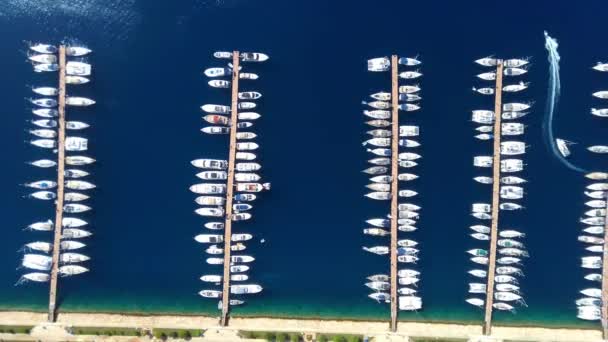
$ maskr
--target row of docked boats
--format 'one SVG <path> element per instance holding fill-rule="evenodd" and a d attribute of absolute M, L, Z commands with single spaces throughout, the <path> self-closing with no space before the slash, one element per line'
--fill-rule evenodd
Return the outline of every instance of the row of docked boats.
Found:
<path fill-rule="evenodd" d="M 608 153 L 608 145 L 593 145 L 587 147 L 587 150 L 593 153 L 597 153 L 602 154 Z M 608 117 L 608 108 L 591 108 L 591 114 L 600 117 Z M 592 94 L 592 96 L 599 99 L 604 100 L 608 99 L 608 91 L 604 90 L 600 90 L 602 91 L 597 91 Z M 604 72 L 608 71 L 608 63 L 598 63 L 592 68 L 597 71 Z"/>
<path fill-rule="evenodd" d="M 524 170 L 523 156 L 528 146 L 523 142 L 524 124 L 515 120 L 526 116 L 533 103 L 509 102 L 509 97 L 523 91 L 528 88 L 529 82 L 520 81 L 516 83 L 507 83 L 500 88 L 493 85 L 472 88 L 474 92 L 494 100 L 496 89 L 500 89 L 502 98 L 506 100 L 498 114 L 488 109 L 472 110 L 472 121 L 476 126 L 475 138 L 482 141 L 493 141 L 499 139 L 498 151 L 493 151 L 498 155 L 488 156 L 474 156 L 473 165 L 482 169 L 492 168 L 494 163 L 499 162 L 499 174 L 484 174 L 473 177 L 476 183 L 490 185 L 498 180 L 498 208 L 492 208 L 492 201 L 472 204 L 472 216 L 479 221 L 470 226 L 471 231 L 470 235 L 476 243 L 485 244 L 466 251 L 475 266 L 467 272 L 472 278 L 468 285 L 468 297 L 465 302 L 477 307 L 484 307 L 486 304 L 489 268 L 494 267 L 493 309 L 515 312 L 515 303 L 526 305 L 517 278 L 523 275 L 521 264 L 528 253 L 522 240 L 526 234 L 516 229 L 498 229 L 499 222 L 495 222 L 502 212 L 520 210 L 524 208 L 520 202 L 525 194 L 523 186 L 527 180 L 515 174 Z M 527 74 L 528 59 L 515 59 L 501 60 L 491 56 L 475 60 L 478 65 L 495 68 L 502 62 L 504 79 L 508 82 L 511 77 Z M 476 76 L 483 82 L 496 80 L 498 67 L 495 71 L 485 72 Z M 496 265 L 490 265 L 490 246 L 496 243 Z M 496 229 L 496 241 L 492 241 L 492 229 Z"/>
<path fill-rule="evenodd" d="M 32 122 L 33 126 L 28 131 L 33 138 L 29 141 L 32 146 L 56 153 L 60 147 L 65 150 L 64 169 L 63 214 L 68 216 L 62 218 L 61 227 L 55 227 L 54 221 L 50 219 L 28 225 L 27 230 L 42 232 L 54 232 L 56 228 L 61 229 L 61 239 L 58 246 L 52 245 L 53 237 L 47 237 L 48 241 L 39 240 L 25 244 L 22 249 L 24 253 L 20 267 L 27 269 L 29 273 L 23 274 L 17 284 L 28 281 L 41 282 L 49 282 L 53 261 L 51 254 L 54 248 L 60 248 L 57 271 L 60 276 L 69 276 L 83 273 L 89 270 L 81 264 L 91 259 L 79 251 L 87 245 L 81 240 L 93 235 L 86 227 L 88 223 L 76 215 L 92 210 L 90 206 L 83 203 L 91 197 L 85 192 L 96 186 L 85 178 L 91 174 L 82 167 L 95 162 L 93 158 L 83 155 L 88 149 L 88 139 L 80 136 L 65 136 L 64 146 L 58 146 L 59 130 L 58 132 L 59 103 L 64 100 L 65 106 L 88 106 L 94 104 L 93 100 L 77 96 L 68 96 L 60 92 L 59 87 L 45 85 L 31 88 L 36 98 L 29 99 L 33 107 L 32 112 L 35 118 Z M 32 44 L 29 49 L 28 60 L 34 64 L 34 72 L 57 72 L 59 68 L 56 46 L 47 44 Z M 32 190 L 26 197 L 42 201 L 52 201 L 56 206 L 58 182 L 54 180 L 44 179 L 22 184 Z M 66 84 L 81 84 L 88 83 L 91 70 L 90 64 L 79 61 L 66 61 Z M 59 161 L 44 158 L 29 162 L 30 165 L 39 170 L 50 169 L 56 170 Z M 91 53 L 90 49 L 79 46 L 66 46 L 66 57 L 81 57 Z M 66 121 L 65 128 L 68 132 L 80 132 L 90 126 L 83 121 Z M 79 155 L 66 155 L 74 151 Z"/>
<path fill-rule="evenodd" d="M 262 115 L 256 112 L 257 102 L 263 95 L 258 91 L 237 91 L 236 108 L 227 105 L 213 104 L 206 104 L 200 107 L 204 113 L 203 120 L 211 125 L 202 128 L 203 133 L 215 135 L 222 134 L 228 135 L 234 149 L 228 152 L 235 155 L 227 160 L 213 159 L 197 159 L 190 162 L 200 171 L 195 175 L 204 182 L 190 186 L 190 190 L 199 196 L 194 200 L 199 206 L 194 213 L 210 219 L 203 226 L 211 232 L 197 235 L 195 241 L 206 244 L 205 252 L 208 256 L 206 262 L 210 265 L 222 265 L 226 271 L 203 275 L 200 279 L 207 285 L 222 286 L 224 275 L 229 274 L 229 293 L 237 295 L 260 293 L 263 289 L 259 284 L 247 284 L 251 264 L 255 259 L 253 255 L 242 254 L 247 248 L 246 243 L 254 238 L 252 234 L 234 232 L 234 222 L 252 219 L 253 204 L 260 192 L 270 189 L 270 183 L 261 183 L 261 166 L 257 161 L 257 151 L 260 146 L 254 140 L 258 135 L 251 130 L 255 123 Z M 238 75 L 239 79 L 258 80 L 258 74 L 242 72 L 241 65 L 236 71 L 231 62 L 225 66 L 207 68 L 203 73 L 210 79 L 208 83 L 211 88 L 229 88 L 234 85 L 230 81 Z M 240 62 L 262 62 L 268 59 L 267 55 L 260 53 L 239 53 Z M 219 299 L 218 309 L 222 309 L 222 288 L 212 288 L 199 291 L 202 297 Z M 213 56 L 221 60 L 233 58 L 233 52 L 216 52 Z M 240 305 L 245 303 L 242 298 L 230 298 L 228 306 Z M 228 223 L 231 228 L 230 237 L 225 229 Z M 246 82 L 239 82 L 240 87 Z"/>
<path fill-rule="evenodd" d="M 369 191 L 365 196 L 373 200 L 388 201 L 404 201 L 397 204 L 397 212 L 386 216 L 367 220 L 368 227 L 362 229 L 365 235 L 382 239 L 382 243 L 363 247 L 364 251 L 386 257 L 391 256 L 390 240 L 394 238 L 397 244 L 396 252 L 398 265 L 404 265 L 397 269 L 396 280 L 399 310 L 414 311 L 422 309 L 422 299 L 418 291 L 417 285 L 420 280 L 420 272 L 414 268 L 419 258 L 418 242 L 412 237 L 412 232 L 416 231 L 421 207 L 414 201 L 418 194 L 412 187 L 418 177 L 415 170 L 420 158 L 419 127 L 412 124 L 399 126 L 401 120 L 392 114 L 395 109 L 398 117 L 400 112 L 414 112 L 421 109 L 420 102 L 421 98 L 419 84 L 398 85 L 398 100 L 393 102 L 393 92 L 381 91 L 369 95 L 371 99 L 362 102 L 365 107 L 363 113 L 366 118 L 366 124 L 370 126 L 363 144 L 371 156 L 368 161 L 370 166 L 362 171 L 369 176 L 369 183 L 365 186 Z M 392 282 L 390 274 L 372 274 L 366 278 L 365 286 L 374 292 L 367 295 L 378 302 L 390 303 Z M 418 68 L 422 63 L 416 58 L 403 57 L 398 59 L 398 64 L 408 69 L 399 73 L 399 78 L 407 81 L 417 79 L 423 75 Z M 385 72 L 391 70 L 391 60 L 387 57 L 368 59 L 368 72 Z M 391 225 L 395 225 L 397 232 L 404 233 L 408 236 L 391 236 Z M 399 181 L 409 186 L 400 190 Z M 395 162 L 399 166 L 395 174 L 392 166 Z M 414 66 L 417 70 L 407 70 Z"/>
<path fill-rule="evenodd" d="M 584 248 L 587 255 L 581 257 L 581 266 L 586 272 L 584 278 L 592 283 L 592 287 L 588 287 L 580 291 L 583 297 L 576 299 L 577 311 L 577 318 L 585 320 L 601 320 L 601 313 L 603 302 L 601 285 L 603 276 L 604 249 L 607 205 L 608 195 L 608 173 L 604 172 L 592 172 L 585 175 L 592 182 L 586 186 L 584 193 L 586 210 L 580 220 L 583 225 L 581 233 L 578 237 L 579 241 L 584 244 Z"/>

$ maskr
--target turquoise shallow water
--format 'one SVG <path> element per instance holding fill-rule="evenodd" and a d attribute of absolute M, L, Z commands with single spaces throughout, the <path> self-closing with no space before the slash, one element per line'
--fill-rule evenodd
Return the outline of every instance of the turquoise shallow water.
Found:
<path fill-rule="evenodd" d="M 57 41 L 65 38 L 81 40 L 94 49 L 95 81 L 81 93 L 99 101 L 95 108 L 72 115 L 90 123 L 91 154 L 98 159 L 92 179 L 98 186 L 91 203 L 95 209 L 87 218 L 96 232 L 84 252 L 92 257 L 89 274 L 60 281 L 61 310 L 200 314 L 217 315 L 215 304 L 196 296 L 202 286 L 197 278 L 210 270 L 193 236 L 201 232 L 202 221 L 194 213 L 193 195 L 186 189 L 197 180 L 188 161 L 198 157 L 225 158 L 226 141 L 200 135 L 201 118 L 198 106 L 227 99 L 207 89 L 201 70 L 212 63 L 211 53 L 216 50 L 261 50 L 271 55 L 271 62 L 252 68 L 262 76 L 255 88 L 264 94 L 260 110 L 264 116 L 256 127 L 264 178 L 273 182 L 273 190 L 256 203 L 254 220 L 236 227 L 257 236 L 249 249 L 256 258 L 250 277 L 264 286 L 265 292 L 234 311 L 235 315 L 319 317 L 351 319 L 387 319 L 389 307 L 371 302 L 363 285 L 365 275 L 387 271 L 388 262 L 360 250 L 373 242 L 361 234 L 365 219 L 385 213 L 387 206 L 363 198 L 365 153 L 360 144 L 364 133 L 360 101 L 370 92 L 386 88 L 388 79 L 365 72 L 365 59 L 394 52 L 423 59 L 423 110 L 412 117 L 422 128 L 419 203 L 424 208 L 416 238 L 421 243 L 420 288 L 426 308 L 419 313 L 404 313 L 400 319 L 480 322 L 483 314 L 465 304 L 468 262 L 465 251 L 476 246 L 468 234 L 470 203 L 488 199 L 489 192 L 473 183 L 472 155 L 489 152 L 473 139 L 470 111 L 483 103 L 469 91 L 479 70 L 471 61 L 484 55 L 533 56 L 528 97 L 537 104 L 525 120 L 528 132 L 526 211 L 505 218 L 505 224 L 526 231 L 529 254 L 521 283 L 528 305 L 514 315 L 498 313 L 495 320 L 500 324 L 567 326 L 597 326 L 576 320 L 573 301 L 585 284 L 578 263 L 583 247 L 576 241 L 584 181 L 553 157 L 542 141 L 541 129 L 547 84 L 547 67 L 542 31 L 546 29 L 561 41 L 563 97 L 555 121 L 556 136 L 580 142 L 582 146 L 601 143 L 606 127 L 586 114 L 592 102 L 589 94 L 607 83 L 588 68 L 608 54 L 608 47 L 591 43 L 603 39 L 602 14 L 607 6 L 599 2 L 574 7 L 565 2 L 512 3 L 513 8 L 526 8 L 517 15 L 495 16 L 505 8 L 480 1 L 456 4 L 377 1 L 375 6 L 388 9 L 381 15 L 371 14 L 368 5 L 356 2 L 296 1 L 104 1 L 24 1 L 10 0 L 0 8 L 1 43 L 5 51 L 0 57 L 5 82 L 0 83 L 3 105 L 3 166 L 0 170 L 0 204 L 4 233 L 0 243 L 0 309 L 46 310 L 46 286 L 31 284 L 15 288 L 20 245 L 45 235 L 21 232 L 21 227 L 52 214 L 50 207 L 20 198 L 26 192 L 17 184 L 47 176 L 22 164 L 41 154 L 24 143 L 28 109 L 23 98 L 30 96 L 27 85 L 42 83 L 24 61 L 25 40 Z M 601 168 L 603 161 L 589 156 L 577 147 L 571 161 L 592 168 Z"/>

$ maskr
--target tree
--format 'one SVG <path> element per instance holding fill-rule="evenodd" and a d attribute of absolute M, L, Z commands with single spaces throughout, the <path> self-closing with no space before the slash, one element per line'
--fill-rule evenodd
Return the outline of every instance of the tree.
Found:
<path fill-rule="evenodd" d="M 239 335 L 244 338 L 247 339 L 251 339 L 255 337 L 255 334 L 253 332 L 249 331 L 240 331 Z"/>
<path fill-rule="evenodd" d="M 290 337 L 290 342 L 300 342 L 301 338 L 301 335 L 298 333 L 292 333 L 288 336 Z"/>
<path fill-rule="evenodd" d="M 317 338 L 317 341 L 320 342 L 328 342 L 329 338 L 328 340 L 327 336 L 323 335 L 319 335 Z"/>
<path fill-rule="evenodd" d="M 352 335 L 350 335 L 347 339 L 348 342 L 361 342 L 362 340 L 360 336 Z"/>
<path fill-rule="evenodd" d="M 279 342 L 286 342 L 288 335 L 286 333 L 280 332 L 276 334 L 276 341 Z"/>
<path fill-rule="evenodd" d="M 332 341 L 335 342 L 347 342 L 345 337 L 342 335 L 335 335 L 334 337 L 333 335 Z"/>

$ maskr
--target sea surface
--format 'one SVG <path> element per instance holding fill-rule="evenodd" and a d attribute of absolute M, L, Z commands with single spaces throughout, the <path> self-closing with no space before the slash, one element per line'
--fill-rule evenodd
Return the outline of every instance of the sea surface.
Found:
<path fill-rule="evenodd" d="M 590 287 L 579 264 L 584 249 L 577 239 L 583 207 L 584 176 L 565 167 L 552 153 L 542 132 L 548 84 L 548 68 L 543 29 L 560 42 L 562 95 L 554 119 L 554 136 L 573 141 L 571 163 L 590 169 L 606 168 L 606 158 L 586 152 L 585 146 L 606 143 L 607 122 L 591 116 L 588 108 L 601 106 L 590 94 L 607 86 L 608 76 L 590 70 L 597 61 L 608 61 L 604 19 L 608 4 L 599 0 L 576 5 L 565 1 L 457 1 L 398 1 L 110 0 L 4 0 L 0 6 L 0 53 L 2 116 L 0 187 L 0 210 L 3 234 L 0 240 L 0 309 L 46 310 L 47 284 L 14 285 L 25 270 L 19 270 L 21 245 L 34 240 L 50 241 L 50 234 L 21 231 L 27 224 L 52 217 L 52 204 L 21 198 L 29 192 L 20 183 L 54 177 L 51 170 L 34 169 L 24 163 L 50 154 L 29 145 L 30 86 L 54 84 L 55 76 L 34 74 L 26 59 L 27 41 L 56 42 L 64 40 L 84 43 L 95 51 L 88 59 L 94 66 L 93 83 L 69 91 L 94 98 L 98 104 L 90 109 L 69 111 L 68 117 L 92 124 L 83 134 L 90 139 L 90 155 L 97 159 L 90 180 L 96 184 L 90 214 L 84 215 L 94 232 L 83 252 L 91 257 L 89 273 L 60 280 L 60 310 L 218 315 L 215 302 L 198 296 L 201 275 L 218 271 L 205 263 L 204 247 L 192 239 L 203 230 L 189 186 L 198 182 L 190 159 L 227 157 L 227 141 L 224 137 L 203 135 L 200 104 L 228 102 L 228 93 L 207 88 L 203 68 L 222 64 L 211 57 L 214 50 L 262 51 L 272 56 L 268 63 L 245 67 L 261 77 L 243 87 L 265 94 L 259 103 L 263 116 L 255 125 L 263 178 L 274 186 L 255 203 L 253 221 L 237 224 L 235 230 L 256 235 L 248 250 L 256 258 L 249 276 L 265 290 L 232 312 L 236 315 L 315 317 L 351 319 L 388 319 L 390 309 L 367 298 L 366 275 L 388 271 L 388 259 L 364 252 L 360 247 L 383 243 L 362 234 L 366 219 L 387 214 L 389 205 L 364 198 L 366 151 L 360 144 L 366 136 L 361 101 L 371 92 L 389 89 L 389 74 L 366 73 L 366 59 L 393 53 L 422 59 L 422 111 L 401 116 L 421 126 L 421 160 L 414 188 L 420 195 L 413 201 L 423 207 L 418 231 L 411 235 L 420 243 L 421 292 L 425 310 L 399 315 L 402 320 L 481 322 L 483 312 L 465 303 L 469 269 L 473 268 L 465 251 L 482 245 L 469 236 L 471 202 L 490 202 L 491 190 L 471 180 L 484 172 L 471 166 L 474 155 L 491 153 L 490 144 L 475 140 L 469 110 L 491 108 L 491 101 L 473 93 L 470 87 L 484 85 L 474 77 L 484 70 L 471 62 L 483 56 L 531 57 L 530 89 L 512 99 L 536 102 L 531 113 L 525 117 L 527 145 L 525 211 L 502 215 L 501 226 L 525 231 L 530 258 L 524 264 L 525 277 L 520 280 L 527 307 L 518 307 L 516 314 L 497 313 L 494 320 L 503 324 L 567 326 L 597 326 L 576 320 L 574 303 L 580 289 Z"/>

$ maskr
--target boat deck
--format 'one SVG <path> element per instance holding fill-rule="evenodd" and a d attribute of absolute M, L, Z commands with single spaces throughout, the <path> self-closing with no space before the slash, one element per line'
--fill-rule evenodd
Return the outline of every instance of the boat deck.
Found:
<path fill-rule="evenodd" d="M 391 236 L 390 243 L 390 278 L 391 284 L 390 293 L 391 319 L 390 328 L 392 332 L 397 332 L 397 324 L 399 303 L 397 294 L 398 286 L 398 262 L 397 258 L 398 222 L 398 176 L 399 170 L 398 159 L 399 149 L 398 151 L 399 129 L 399 113 L 398 102 L 399 98 L 398 89 L 398 55 L 391 55 L 391 87 L 392 114 L 391 173 L 391 227 L 390 232 Z"/>
<path fill-rule="evenodd" d="M 496 70 L 495 97 L 495 107 L 494 112 L 495 114 L 493 136 L 493 172 L 491 218 L 492 216 L 491 229 L 489 259 L 487 277 L 487 282 L 485 306 L 484 328 L 483 331 L 484 335 L 490 335 L 492 324 L 492 314 L 494 295 L 494 287 L 498 233 L 500 190 L 501 157 L 500 153 L 501 133 L 502 92 L 503 62 L 499 59 Z"/>
<path fill-rule="evenodd" d="M 58 274 L 62 229 L 64 194 L 65 145 L 65 110 L 66 88 L 65 75 L 66 77 L 66 50 L 65 46 L 60 46 L 58 51 L 59 57 L 59 78 L 58 111 L 58 125 L 57 168 L 58 172 L 57 177 L 57 196 L 55 213 L 54 236 L 52 254 L 52 264 L 49 295 L 49 303 L 48 322 L 54 322 L 56 315 L 56 303 L 58 283 Z"/>
<path fill-rule="evenodd" d="M 233 66 L 232 82 L 231 97 L 230 139 L 229 148 L 229 158 L 228 162 L 225 219 L 224 236 L 224 257 L 223 269 L 222 311 L 220 323 L 222 327 L 228 325 L 230 305 L 230 267 L 231 263 L 232 209 L 233 200 L 234 180 L 235 160 L 237 139 L 236 139 L 238 115 L 238 107 L 239 69 L 239 51 L 233 51 Z"/>
<path fill-rule="evenodd" d="M 602 281 L 601 283 L 602 299 L 601 315 L 602 329 L 603 340 L 608 340 L 608 217 L 604 225 L 604 235 L 602 267 Z M 608 195 L 605 199 L 607 203 L 606 208 L 607 213 L 608 211 Z"/>

